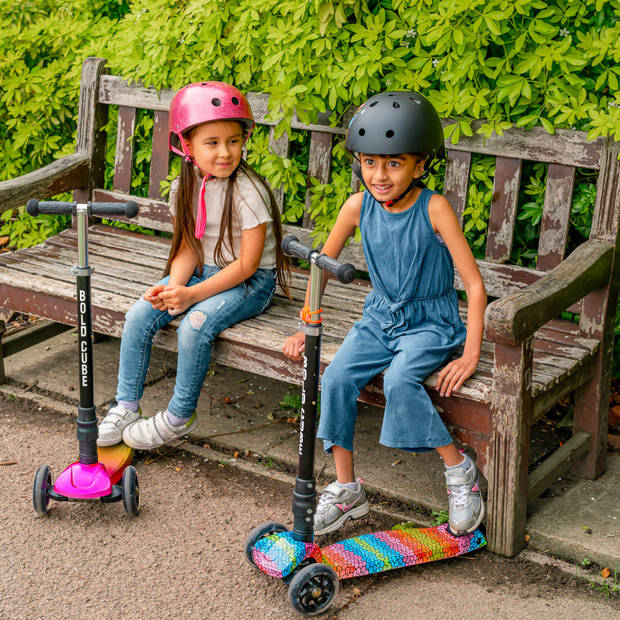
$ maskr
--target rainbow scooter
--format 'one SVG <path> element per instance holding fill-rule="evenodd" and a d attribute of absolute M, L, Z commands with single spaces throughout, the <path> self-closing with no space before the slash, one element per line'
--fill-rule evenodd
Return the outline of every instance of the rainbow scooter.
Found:
<path fill-rule="evenodd" d="M 121 444 L 100 450 L 104 455 L 98 455 L 96 443 L 98 434 L 93 391 L 92 319 L 91 314 L 91 268 L 88 263 L 87 236 L 89 216 L 124 215 L 130 219 L 138 213 L 137 203 L 130 201 L 123 203 L 107 203 L 43 202 L 33 199 L 27 202 L 27 212 L 33 216 L 41 214 L 71 214 L 77 217 L 78 245 L 78 265 L 70 270 L 77 280 L 77 307 L 79 363 L 79 388 L 80 392 L 77 422 L 77 435 L 79 442 L 79 460 L 69 466 L 58 476 L 52 488 L 51 468 L 43 464 L 36 473 L 33 489 L 33 508 L 40 514 L 47 514 L 52 499 L 58 501 L 100 500 L 107 503 L 122 500 L 127 514 L 137 516 L 139 509 L 139 488 L 135 467 L 126 464 L 131 460 L 132 449 Z"/>
<path fill-rule="evenodd" d="M 333 274 L 343 283 L 349 283 L 355 278 L 355 268 L 304 246 L 294 236 L 286 236 L 282 243 L 284 253 L 311 262 L 309 304 L 301 312 L 301 328 L 305 335 L 298 474 L 293 494 L 293 532 L 277 522 L 267 522 L 256 527 L 248 536 L 245 547 L 246 558 L 252 566 L 271 576 L 279 578 L 289 585 L 289 601 L 295 610 L 306 616 L 318 615 L 327 611 L 338 591 L 339 579 L 362 576 L 464 554 L 485 545 L 486 541 L 480 530 L 461 537 L 452 536 L 446 523 L 436 527 L 382 531 L 349 538 L 322 548 L 315 544 L 313 530 L 316 499 L 314 468 L 314 454 L 322 324 L 320 304 L 321 292 L 321 269 Z"/>

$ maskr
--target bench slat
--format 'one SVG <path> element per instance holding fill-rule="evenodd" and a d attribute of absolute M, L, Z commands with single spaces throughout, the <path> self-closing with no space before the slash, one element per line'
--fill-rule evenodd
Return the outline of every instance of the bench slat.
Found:
<path fill-rule="evenodd" d="M 154 111 L 154 117 L 152 143 L 152 153 L 150 163 L 149 183 L 148 194 L 149 198 L 164 200 L 160 188 L 160 182 L 167 178 L 169 167 L 169 156 L 170 154 L 168 140 L 168 112 L 160 111 Z"/>
<path fill-rule="evenodd" d="M 131 190 L 132 169 L 133 163 L 134 137 L 136 121 L 136 107 L 119 106 L 114 171 L 114 178 L 113 183 L 115 190 L 130 194 Z"/>
<path fill-rule="evenodd" d="M 537 268 L 546 271 L 550 270 L 559 264 L 564 257 L 566 245 L 570 215 L 575 174 L 575 167 L 555 164 L 550 164 L 547 175 L 545 195 L 538 248 L 537 263 Z"/>
<path fill-rule="evenodd" d="M 504 263 L 510 258 L 517 207 L 522 165 L 522 161 L 518 159 L 498 157 L 496 164 L 492 201 L 490 211 L 485 259 L 494 263 Z"/>
<path fill-rule="evenodd" d="M 467 191 L 470 173 L 471 159 L 471 153 L 466 151 L 457 151 L 452 149 L 448 149 L 446 167 L 444 181 L 444 195 L 453 208 L 461 225 L 463 224 L 463 213 L 466 205 Z"/>

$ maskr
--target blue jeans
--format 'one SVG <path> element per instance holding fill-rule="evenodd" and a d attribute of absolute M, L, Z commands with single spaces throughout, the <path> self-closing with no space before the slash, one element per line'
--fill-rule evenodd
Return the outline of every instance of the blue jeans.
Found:
<path fill-rule="evenodd" d="M 261 313 L 270 305 L 275 289 L 275 269 L 258 269 L 254 275 L 244 283 L 194 304 L 186 311 L 177 330 L 178 338 L 178 350 L 177 373 L 173 395 L 168 405 L 168 410 L 179 418 L 190 417 L 195 410 L 205 376 L 209 366 L 213 342 L 220 332 L 241 321 Z M 127 313 L 122 335 L 116 400 L 136 401 L 141 399 L 150 358 L 152 344 L 155 333 L 175 318 L 166 311 L 154 309 L 152 305 L 141 297 Z M 207 279 L 219 271 L 219 267 L 205 266 L 201 275 L 193 275 L 186 286 L 192 286 Z M 167 284 L 170 278 L 166 277 L 158 283 Z"/>

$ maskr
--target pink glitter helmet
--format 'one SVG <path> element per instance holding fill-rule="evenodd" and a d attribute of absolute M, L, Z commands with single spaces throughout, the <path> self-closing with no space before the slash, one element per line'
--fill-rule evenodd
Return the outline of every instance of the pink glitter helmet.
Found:
<path fill-rule="evenodd" d="M 170 105 L 169 118 L 169 146 L 170 150 L 184 157 L 190 157 L 186 144 L 182 137 L 183 133 L 196 126 L 206 122 L 222 120 L 235 120 L 241 122 L 247 130 L 246 140 L 255 125 L 251 109 L 245 96 L 234 86 L 221 82 L 210 81 L 193 83 L 185 86 L 175 93 Z M 182 152 L 171 143 L 173 134 L 177 135 L 182 148 Z"/>

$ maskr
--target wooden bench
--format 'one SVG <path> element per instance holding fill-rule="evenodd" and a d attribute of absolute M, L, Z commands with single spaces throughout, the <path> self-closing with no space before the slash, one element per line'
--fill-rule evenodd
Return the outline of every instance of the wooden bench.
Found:
<path fill-rule="evenodd" d="M 485 337 L 478 371 L 448 400 L 430 392 L 447 425 L 460 440 L 474 448 L 482 471 L 488 480 L 487 531 L 491 550 L 513 556 L 524 544 L 526 505 L 550 486 L 557 476 L 571 467 L 577 474 L 594 479 L 605 469 L 605 444 L 614 316 L 618 289 L 618 227 L 620 200 L 619 144 L 602 139 L 586 142 L 585 133 L 559 130 L 552 136 L 539 129 L 528 131 L 513 129 L 501 136 L 462 138 L 457 146 L 449 145 L 444 191 L 462 221 L 473 152 L 497 156 L 485 260 L 478 261 L 488 294 L 495 299 L 488 307 L 485 320 Z M 125 201 L 130 193 L 133 133 L 138 109 L 154 110 L 154 121 L 148 198 L 131 196 L 141 207 L 135 223 L 160 231 L 172 231 L 166 202 L 160 197 L 160 181 L 168 175 L 167 112 L 173 92 L 127 85 L 120 77 L 105 74 L 105 60 L 90 57 L 84 63 L 81 83 L 76 152 L 34 172 L 0 184 L 0 211 L 15 207 L 34 197 L 42 199 L 73 189 L 75 200 Z M 95 271 L 92 279 L 94 330 L 120 338 L 126 311 L 146 287 L 160 278 L 168 253 L 169 241 L 94 223 L 89 232 L 89 251 Z M 40 316 L 65 325 L 75 325 L 74 282 L 68 268 L 75 263 L 76 231 L 70 228 L 39 246 L 0 255 L 0 307 Z M 293 383 L 300 381 L 300 367 L 289 362 L 279 351 L 285 336 L 295 331 L 306 284 L 306 274 L 297 270 L 293 274 L 293 304 L 280 294 L 266 313 L 222 332 L 214 351 L 215 362 Z M 523 159 L 549 163 L 536 270 L 509 264 Z M 345 287 L 332 280 L 323 299 L 326 324 L 323 347 L 323 364 L 329 363 L 352 323 L 360 316 L 369 283 L 361 281 Z M 528 476 L 530 427 L 559 400 L 574 391 L 574 430 L 573 437 Z M 575 167 L 599 170 L 595 211 L 589 240 L 564 258 Z M 330 178 L 330 156 L 333 136 L 344 134 L 344 127 L 306 126 L 295 120 L 292 127 L 311 132 L 308 175 L 325 182 Z M 113 190 L 104 189 L 105 132 L 109 106 L 119 106 Z M 249 98 L 258 123 L 266 125 L 267 96 L 251 93 Z M 362 393 L 361 401 L 382 405 L 381 377 L 377 377 Z M 360 245 L 351 244 L 341 257 L 362 269 L 366 268 Z M 176 348 L 175 323 L 157 338 L 156 344 L 172 351 Z M 289 147 L 287 134 L 275 141 L 271 127 L 271 148 L 278 155 L 287 155 Z M 302 227 L 290 227 L 304 242 L 311 243 L 308 215 Z M 569 309 L 580 314 L 579 323 L 558 319 L 560 312 Z M 457 275 L 455 288 L 464 289 Z M 282 191 L 275 190 L 282 205 Z M 18 347 L 12 342 L 9 353 Z"/>

